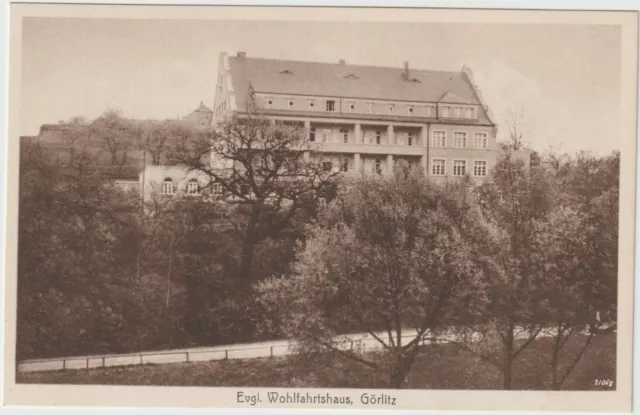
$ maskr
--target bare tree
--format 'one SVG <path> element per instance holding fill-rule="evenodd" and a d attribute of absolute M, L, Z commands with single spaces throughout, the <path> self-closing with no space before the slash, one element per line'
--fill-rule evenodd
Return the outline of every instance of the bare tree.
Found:
<path fill-rule="evenodd" d="M 248 217 L 244 233 L 240 265 L 240 274 L 246 281 L 252 278 L 254 252 L 256 245 L 266 238 L 286 229 L 298 213 L 313 206 L 317 199 L 334 184 L 338 173 L 335 169 L 327 169 L 308 139 L 306 131 L 299 125 L 275 124 L 257 114 L 253 113 L 245 118 L 236 117 L 223 122 L 215 128 L 197 129 L 187 126 L 181 126 L 173 131 L 179 142 L 171 153 L 169 159 L 170 163 L 184 165 L 209 177 L 209 189 L 248 207 Z"/>
<path fill-rule="evenodd" d="M 129 159 L 129 152 L 133 145 L 135 139 L 136 133 L 133 123 L 129 120 L 123 118 L 120 112 L 113 110 L 108 110 L 90 124 L 90 130 L 91 138 L 97 140 L 102 149 L 106 151 L 109 155 L 109 164 L 116 169 L 117 174 L 121 174 Z"/>

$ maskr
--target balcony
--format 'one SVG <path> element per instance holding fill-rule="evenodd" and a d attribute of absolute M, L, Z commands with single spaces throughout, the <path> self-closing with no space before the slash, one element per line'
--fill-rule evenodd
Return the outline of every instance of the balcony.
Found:
<path fill-rule="evenodd" d="M 425 150 L 424 146 L 414 145 L 410 146 L 406 145 L 388 144 L 376 144 L 354 143 L 323 142 L 317 144 L 320 151 L 334 153 L 349 153 L 376 154 L 385 155 L 389 154 L 396 155 L 419 156 L 423 155 Z"/>

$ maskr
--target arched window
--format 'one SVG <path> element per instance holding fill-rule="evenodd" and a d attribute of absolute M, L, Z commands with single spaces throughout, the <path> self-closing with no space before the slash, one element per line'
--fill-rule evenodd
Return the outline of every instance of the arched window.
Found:
<path fill-rule="evenodd" d="M 190 195 L 196 195 L 200 194 L 200 188 L 199 184 L 195 178 L 190 180 L 187 184 L 187 194 Z"/>
<path fill-rule="evenodd" d="M 162 195 L 163 194 L 169 194 L 171 195 L 175 193 L 175 186 L 173 180 L 169 178 L 166 178 L 163 182 L 161 188 Z"/>

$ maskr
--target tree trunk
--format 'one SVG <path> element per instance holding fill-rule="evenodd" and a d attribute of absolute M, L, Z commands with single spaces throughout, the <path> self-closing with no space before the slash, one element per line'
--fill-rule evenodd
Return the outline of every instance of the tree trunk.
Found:
<path fill-rule="evenodd" d="M 404 382 L 406 377 L 408 373 L 408 367 L 411 367 L 407 363 L 407 359 L 401 355 L 395 359 L 395 364 L 391 371 L 390 378 L 390 384 L 393 389 L 399 389 L 403 388 Z"/>
<path fill-rule="evenodd" d="M 173 252 L 174 236 L 172 235 L 171 237 L 169 251 L 169 261 L 167 281 L 166 307 L 168 308 L 170 303 L 171 287 L 171 281 L 173 265 Z"/>
<path fill-rule="evenodd" d="M 503 390 L 511 390 L 512 379 L 512 375 L 513 357 L 510 352 L 505 355 L 503 371 Z"/>
<path fill-rule="evenodd" d="M 247 281 L 251 280 L 253 268 L 253 257 L 256 243 L 258 239 L 256 233 L 259 216 L 259 208 L 258 204 L 253 204 L 246 230 L 242 248 L 241 264 L 240 265 L 241 279 Z"/>
<path fill-rule="evenodd" d="M 412 351 L 408 356 L 402 353 L 397 356 L 396 357 L 394 366 L 391 370 L 390 382 L 392 389 L 402 389 L 404 386 L 405 380 L 410 371 L 416 356 L 417 344 Z"/>
<path fill-rule="evenodd" d="M 513 351 L 514 347 L 514 324 L 510 321 L 508 324 L 508 329 L 506 335 L 504 339 L 504 349 L 503 376 L 503 390 L 510 390 L 512 381 L 512 374 L 514 355 Z"/>
<path fill-rule="evenodd" d="M 557 329 L 558 331 L 554 339 L 550 364 L 551 370 L 551 385 L 554 390 L 559 390 L 560 388 L 559 380 L 558 375 L 558 364 L 559 358 L 560 346 L 562 339 L 562 327 L 558 325 Z"/>

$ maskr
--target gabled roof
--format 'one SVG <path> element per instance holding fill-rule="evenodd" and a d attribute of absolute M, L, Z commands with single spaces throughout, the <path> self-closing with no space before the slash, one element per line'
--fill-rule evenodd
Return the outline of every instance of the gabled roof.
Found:
<path fill-rule="evenodd" d="M 408 80 L 403 75 L 404 69 L 400 67 L 383 67 L 295 61 L 242 57 L 229 57 L 229 68 L 239 110 L 245 108 L 245 101 L 252 91 L 256 93 L 264 93 L 336 97 L 341 98 L 351 98 L 424 102 L 445 102 L 481 105 L 470 81 L 465 73 L 457 72 L 410 69 Z M 483 110 L 479 121 L 490 123 Z"/>
<path fill-rule="evenodd" d="M 476 104 L 479 102 L 474 102 L 470 100 L 463 98 L 449 90 L 438 100 L 439 103 L 458 104 Z"/>
<path fill-rule="evenodd" d="M 194 112 L 201 112 L 212 113 L 213 111 L 206 106 L 202 101 L 199 106 Z"/>

